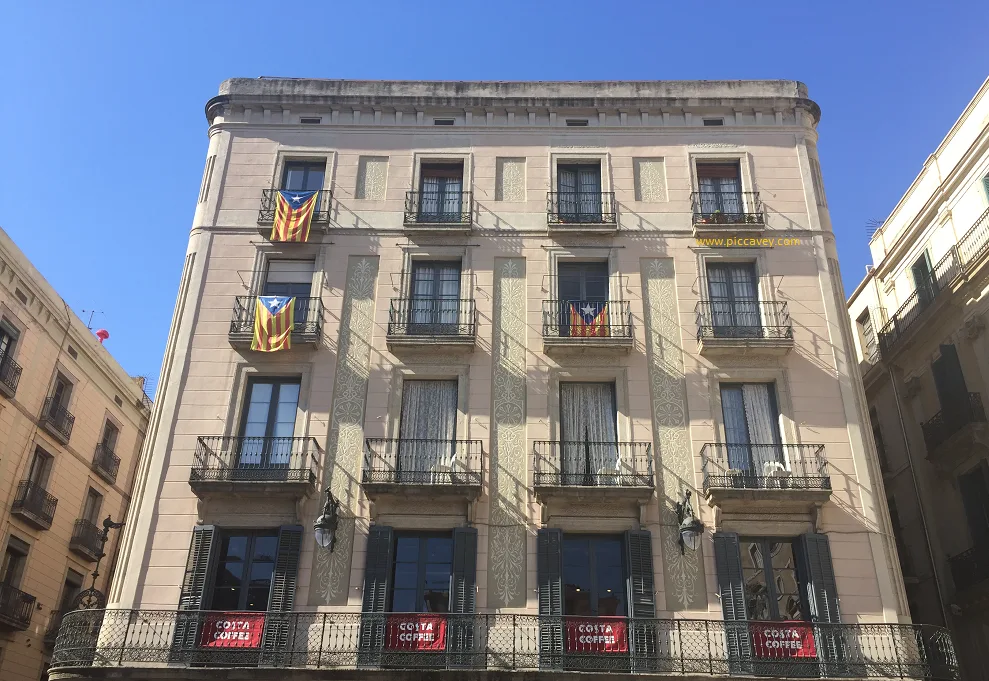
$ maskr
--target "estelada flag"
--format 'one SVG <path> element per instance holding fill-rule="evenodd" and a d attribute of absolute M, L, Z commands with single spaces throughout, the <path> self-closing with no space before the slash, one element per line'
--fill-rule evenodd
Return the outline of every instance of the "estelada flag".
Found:
<path fill-rule="evenodd" d="M 295 298 L 282 296 L 259 296 L 256 303 L 254 329 L 251 349 L 256 351 L 270 352 L 291 349 L 291 335 L 294 323 L 294 316 Z"/>
<path fill-rule="evenodd" d="M 319 196 L 319 191 L 296 192 L 284 190 L 279 190 L 276 195 L 275 215 L 270 240 L 274 242 L 304 242 L 308 241 L 311 221 Z"/>
<path fill-rule="evenodd" d="M 570 303 L 570 337 L 605 337 L 609 335 L 607 303 L 603 302 Z"/>

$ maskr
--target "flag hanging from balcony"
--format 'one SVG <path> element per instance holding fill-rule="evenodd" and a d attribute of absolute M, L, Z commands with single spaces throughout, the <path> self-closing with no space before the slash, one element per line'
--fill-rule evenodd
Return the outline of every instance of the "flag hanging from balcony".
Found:
<path fill-rule="evenodd" d="M 274 242 L 304 242 L 308 241 L 311 221 L 319 196 L 319 191 L 296 192 L 281 190 L 276 193 L 276 202 L 274 220 L 270 240 Z"/>
<path fill-rule="evenodd" d="M 605 337 L 609 335 L 607 302 L 570 303 L 570 337 Z"/>
<path fill-rule="evenodd" d="M 258 296 L 256 304 L 253 338 L 251 347 L 252 351 L 273 352 L 291 349 L 291 335 L 294 323 L 294 316 L 295 298 L 282 296 Z"/>

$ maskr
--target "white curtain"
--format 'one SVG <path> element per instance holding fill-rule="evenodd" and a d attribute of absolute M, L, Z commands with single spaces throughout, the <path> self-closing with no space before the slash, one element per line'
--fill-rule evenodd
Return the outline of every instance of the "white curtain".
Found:
<path fill-rule="evenodd" d="M 410 324 L 439 325 L 458 325 L 459 311 L 460 283 L 461 273 L 459 263 L 432 262 L 416 264 L 413 274 Z M 441 332 L 443 329 L 429 328 L 429 332 Z"/>
<path fill-rule="evenodd" d="M 449 469 L 456 454 L 455 446 L 458 387 L 456 381 L 430 381 L 412 380 L 404 382 L 400 431 L 399 454 L 397 464 L 399 479 L 414 482 L 428 482 L 430 473 L 442 468 Z"/>
<path fill-rule="evenodd" d="M 723 386 L 721 392 L 729 465 L 732 469 L 749 471 L 757 475 L 763 475 L 766 462 L 783 462 L 778 416 L 773 397 L 774 384 L 744 384 Z"/>
<path fill-rule="evenodd" d="M 561 469 L 564 484 L 593 484 L 586 476 L 597 475 L 607 475 L 619 468 L 614 390 L 614 385 L 609 383 L 561 383 Z"/>
<path fill-rule="evenodd" d="M 558 187 L 557 210 L 559 215 L 565 217 L 573 217 L 577 212 L 577 171 L 566 169 L 559 169 L 558 174 Z"/>

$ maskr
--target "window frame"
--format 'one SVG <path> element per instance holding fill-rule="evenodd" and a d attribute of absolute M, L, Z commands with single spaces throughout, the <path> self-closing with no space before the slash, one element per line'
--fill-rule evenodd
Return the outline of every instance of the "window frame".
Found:
<path fill-rule="evenodd" d="M 433 531 L 395 530 L 393 538 L 393 559 L 390 568 L 390 585 L 387 601 L 386 612 L 409 612 L 417 614 L 450 614 L 451 603 L 453 595 L 452 591 L 452 578 L 454 571 L 454 541 L 453 534 L 449 532 Z M 416 593 L 415 602 L 417 608 L 425 605 L 425 589 L 427 558 L 427 540 L 433 538 L 447 539 L 450 543 L 450 561 L 449 565 L 451 581 L 448 582 L 446 610 L 441 612 L 424 610 L 398 611 L 394 610 L 394 600 L 397 580 L 398 552 L 398 544 L 400 539 L 414 537 L 419 541 L 416 574 Z"/>
<path fill-rule="evenodd" d="M 27 472 L 26 480 L 37 485 L 42 489 L 47 490 L 54 463 L 54 456 L 39 445 L 36 445 Z M 40 462 L 40 471 L 39 479 L 35 480 L 36 463 Z"/>
<path fill-rule="evenodd" d="M 746 571 L 752 569 L 746 564 L 745 555 L 745 547 L 751 544 L 758 544 L 760 548 L 763 576 L 767 590 L 767 600 L 772 618 L 764 620 L 754 619 L 753 613 L 749 612 L 747 601 L 746 610 L 750 622 L 787 622 L 792 621 L 809 622 L 811 617 L 804 592 L 804 585 L 801 581 L 797 564 L 797 541 L 795 537 L 773 537 L 740 535 L 738 539 L 742 562 L 742 568 L 743 590 L 748 582 Z M 784 619 L 780 612 L 780 602 L 781 596 L 777 591 L 778 586 L 775 573 L 777 569 L 790 569 L 793 574 L 793 580 L 797 587 L 797 595 L 800 603 L 801 613 L 805 619 L 796 620 Z M 793 563 L 791 568 L 778 568 L 773 565 L 771 547 L 775 543 L 787 543 L 790 547 L 790 553 Z M 743 598 L 748 598 L 745 591 Z M 769 556 L 768 562 L 765 556 Z"/>
<path fill-rule="evenodd" d="M 102 514 L 102 507 L 106 497 L 97 489 L 90 485 L 87 489 L 80 518 L 89 522 L 98 527 L 100 526 L 99 516 Z"/>
<path fill-rule="evenodd" d="M 595 542 L 604 540 L 617 541 L 619 545 L 620 569 L 620 578 L 624 586 L 621 604 L 625 614 L 615 615 L 607 615 L 603 617 L 629 617 L 630 603 L 628 592 L 629 567 L 627 557 L 627 549 L 624 537 L 620 534 L 571 533 L 564 531 L 561 549 L 561 570 L 560 574 L 561 584 L 564 591 L 562 595 L 563 617 L 601 617 L 599 610 L 599 598 L 598 589 L 600 580 L 596 569 L 597 555 L 593 548 Z M 567 567 L 564 556 L 566 551 L 565 546 L 568 541 L 587 541 L 589 546 L 588 555 L 588 572 L 590 581 L 591 597 L 591 615 L 582 615 L 566 612 L 566 584 L 565 573 Z"/>
<path fill-rule="evenodd" d="M 268 404 L 268 411 L 265 428 L 265 435 L 260 437 L 268 439 L 273 437 L 272 433 L 277 412 L 278 397 L 282 385 L 298 385 L 300 389 L 299 397 L 296 404 L 296 413 L 293 425 L 293 438 L 298 429 L 298 414 L 302 398 L 302 384 L 301 377 L 295 376 L 271 376 L 255 374 L 248 376 L 242 398 L 240 420 L 237 430 L 237 436 L 242 438 L 247 437 L 244 433 L 247 423 L 252 392 L 254 386 L 258 384 L 269 384 L 278 388 L 272 390 L 272 396 Z"/>
<path fill-rule="evenodd" d="M 275 574 L 275 567 L 278 561 L 278 544 L 279 532 L 278 528 L 268 529 L 234 528 L 217 528 L 214 539 L 216 554 L 209 568 L 207 586 L 203 590 L 203 600 L 204 606 L 208 602 L 209 606 L 202 609 L 207 610 L 218 610 L 214 605 L 217 585 L 216 581 L 221 567 L 225 561 L 222 552 L 225 541 L 230 537 L 239 536 L 248 536 L 248 542 L 245 552 L 245 559 L 240 563 L 245 566 L 242 572 L 240 590 L 237 608 L 221 610 L 225 612 L 267 612 L 270 606 L 271 597 L 270 586 Z M 248 598 L 250 578 L 250 568 L 253 564 L 254 542 L 257 537 L 273 537 L 275 541 L 275 548 L 272 562 L 272 577 L 269 581 L 269 591 L 264 610 L 256 611 L 247 611 L 246 602 Z"/>
<path fill-rule="evenodd" d="M 5 544 L 5 549 L 0 567 L 0 583 L 5 584 L 15 589 L 19 589 L 22 582 L 30 552 L 31 544 L 13 534 L 9 535 Z M 8 555 L 15 554 L 20 559 L 16 566 L 16 579 L 11 579 L 11 561 L 8 561 Z"/>
<path fill-rule="evenodd" d="M 301 191 L 321 191 L 325 185 L 328 172 L 328 166 L 326 158 L 321 162 L 316 160 L 294 159 L 286 159 L 282 165 L 280 175 L 279 190 Z M 299 189 L 291 189 L 286 186 L 290 170 L 302 168 L 303 174 L 303 188 Z M 314 188 L 308 187 L 310 174 L 322 162 L 322 178 L 318 188 Z"/>

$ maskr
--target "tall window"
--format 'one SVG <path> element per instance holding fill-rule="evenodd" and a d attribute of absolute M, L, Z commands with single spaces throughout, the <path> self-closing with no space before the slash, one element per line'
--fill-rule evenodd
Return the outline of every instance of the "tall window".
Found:
<path fill-rule="evenodd" d="M 18 336 L 16 332 L 4 319 L 0 324 L 0 362 L 3 362 L 7 357 L 12 357 Z"/>
<path fill-rule="evenodd" d="M 442 474 L 449 471 L 455 463 L 456 451 L 456 424 L 458 409 L 458 382 L 454 380 L 408 380 L 403 382 L 403 389 L 399 449 L 397 464 L 398 482 L 421 483 L 431 482 L 431 473 Z"/>
<path fill-rule="evenodd" d="M 747 614 L 752 621 L 808 620 L 807 614 L 802 603 L 800 588 L 798 582 L 792 541 L 778 538 L 740 538 L 740 544 Z"/>
<path fill-rule="evenodd" d="M 101 443 L 106 451 L 115 452 L 117 440 L 119 435 L 119 431 L 115 424 L 114 424 L 108 420 L 105 423 L 101 439 Z"/>
<path fill-rule="evenodd" d="M 74 600 L 81 590 L 83 582 L 83 575 L 71 569 L 69 569 L 64 581 L 58 610 L 59 616 L 69 611 L 73 604 Z"/>
<path fill-rule="evenodd" d="M 857 320 L 857 322 L 861 336 L 863 347 L 863 354 L 865 359 L 870 362 L 874 360 L 877 355 L 876 337 L 874 328 L 872 323 L 870 311 L 866 309 Z"/>
<path fill-rule="evenodd" d="M 889 470 L 889 464 L 885 447 L 881 426 L 879 419 L 878 413 L 875 407 L 871 407 L 869 411 L 870 419 L 870 423 L 876 446 L 881 470 L 885 472 Z"/>
<path fill-rule="evenodd" d="M 270 531 L 249 532 L 233 530 L 223 535 L 220 545 L 220 552 L 208 609 L 227 611 L 267 611 L 272 577 L 278 548 L 278 537 L 276 532 Z"/>
<path fill-rule="evenodd" d="M 758 290 L 754 263 L 709 263 L 707 267 L 708 287 L 711 310 L 711 323 L 716 337 L 761 337 L 763 333 L 758 296 Z"/>
<path fill-rule="evenodd" d="M 67 409 L 71 395 L 72 389 L 72 384 L 62 373 L 57 373 L 53 386 L 52 394 L 53 400 L 53 404 L 55 408 Z"/>
<path fill-rule="evenodd" d="M 937 294 L 937 286 L 933 276 L 931 263 L 929 254 L 926 250 L 911 267 L 911 271 L 920 304 L 930 303 Z"/>
<path fill-rule="evenodd" d="M 452 261 L 418 261 L 413 261 L 410 286 L 409 333 L 413 335 L 456 334 L 459 327 L 459 315 L 461 271 L 460 262 Z"/>
<path fill-rule="evenodd" d="M 2 567 L 0 571 L 0 583 L 16 588 L 20 587 L 21 581 L 24 571 L 29 548 L 29 544 L 13 536 L 9 536 L 8 543 L 5 552 Z"/>
<path fill-rule="evenodd" d="M 392 583 L 391 612 L 436 613 L 446 613 L 450 611 L 450 585 L 452 569 L 453 539 L 451 535 L 436 535 L 420 533 L 404 533 L 396 535 L 394 572 Z"/>
<path fill-rule="evenodd" d="M 557 165 L 557 211 L 562 222 L 590 223 L 602 221 L 602 195 L 601 168 L 599 163 L 587 164 Z"/>
<path fill-rule="evenodd" d="M 240 431 L 243 440 L 240 447 L 239 465 L 245 467 L 287 467 L 290 461 L 300 390 L 299 378 L 257 378 L 249 381 L 246 399 L 246 405 Z"/>
<path fill-rule="evenodd" d="M 424 222 L 460 222 L 462 218 L 463 180 L 463 162 L 457 163 L 424 163 L 421 167 L 419 212 L 419 219 Z"/>
<path fill-rule="evenodd" d="M 939 346 L 940 355 L 932 364 L 932 369 L 940 405 L 946 424 L 964 424 L 970 420 L 971 408 L 969 401 L 967 388 L 956 347 L 952 345 L 947 344 Z"/>
<path fill-rule="evenodd" d="M 787 469 L 783 455 L 779 427 L 779 416 L 774 385 L 762 383 L 744 384 L 722 383 L 720 387 L 729 468 L 756 477 L 769 477 L 777 471 Z"/>
<path fill-rule="evenodd" d="M 286 162 L 283 175 L 282 189 L 292 191 L 317 191 L 322 189 L 325 175 L 325 161 L 321 162 Z"/>
<path fill-rule="evenodd" d="M 311 260 L 271 260 L 268 264 L 265 280 L 261 294 L 265 296 L 276 296 L 295 297 L 294 321 L 297 325 L 303 323 L 310 319 L 311 288 L 315 263 Z"/>
<path fill-rule="evenodd" d="M 561 478 L 564 485 L 598 485 L 615 484 L 619 466 L 617 442 L 617 415 L 614 383 L 587 383 L 565 382 L 560 384 L 561 465 Z"/>
<path fill-rule="evenodd" d="M 983 460 L 976 468 L 959 477 L 959 485 L 973 546 L 984 549 L 989 547 L 989 483 L 987 479 L 989 475 L 989 467 Z"/>
<path fill-rule="evenodd" d="M 564 535 L 562 556 L 563 608 L 564 615 L 579 616 L 624 616 L 628 614 L 625 585 L 626 575 L 623 559 L 623 543 L 620 537 L 604 536 L 576 536 Z"/>
<path fill-rule="evenodd" d="M 86 520 L 95 525 L 100 526 L 100 517 L 103 500 L 103 496 L 93 488 L 88 488 L 87 496 L 83 511 L 82 519 Z"/>
<path fill-rule="evenodd" d="M 738 162 L 720 162 L 718 163 L 697 163 L 697 170 L 700 212 L 706 216 L 718 214 L 725 215 L 726 221 L 735 222 L 740 221 L 744 212 L 744 206 L 741 188 L 740 170 Z"/>
<path fill-rule="evenodd" d="M 36 448 L 28 473 L 28 481 L 42 490 L 46 488 L 50 473 L 53 461 L 53 457 L 40 448 Z"/>
<path fill-rule="evenodd" d="M 560 336 L 567 337 L 574 336 L 595 335 L 608 336 L 608 316 L 607 303 L 609 295 L 609 267 L 607 262 L 593 261 L 591 262 L 562 262 L 557 265 L 558 324 Z"/>

